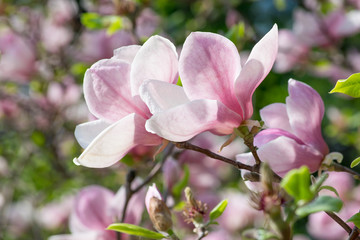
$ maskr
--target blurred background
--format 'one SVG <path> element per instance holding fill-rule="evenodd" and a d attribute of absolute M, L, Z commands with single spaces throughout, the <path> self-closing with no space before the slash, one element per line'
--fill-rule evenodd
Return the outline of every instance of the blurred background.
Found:
<path fill-rule="evenodd" d="M 151 149 L 136 149 L 118 164 L 106 169 L 92 169 L 75 165 L 72 160 L 83 151 L 74 138 L 74 126 L 93 118 L 88 110 L 82 94 L 82 83 L 85 70 L 98 60 L 112 57 L 114 49 L 131 44 L 142 44 L 151 36 L 157 34 L 170 39 L 178 48 L 179 54 L 184 40 L 192 31 L 208 31 L 226 36 L 236 45 L 244 62 L 255 43 L 277 22 L 279 29 L 279 54 L 273 70 L 256 91 L 254 97 L 254 119 L 260 120 L 258 110 L 271 103 L 284 102 L 287 95 L 287 82 L 290 77 L 305 82 L 317 90 L 325 102 L 326 111 L 323 123 L 323 133 L 330 150 L 343 153 L 346 166 L 360 154 L 360 102 L 344 95 L 327 93 L 334 87 L 337 80 L 349 77 L 352 73 L 360 72 L 360 0 L 306 0 L 181 0 L 177 1 L 157 0 L 51 0 L 47 1 L 21 0 L 0 0 L 0 239 L 8 240 L 19 239 L 47 239 L 52 235 L 70 233 L 67 220 L 71 214 L 74 198 L 80 189 L 96 184 L 115 192 L 125 183 L 127 169 L 137 169 L 137 176 L 146 177 L 152 163 L 143 153 L 155 151 Z M 190 158 L 199 156 L 188 156 L 189 172 L 201 179 L 193 179 L 194 191 L 200 195 L 205 190 L 219 196 L 231 196 L 235 203 L 244 202 L 245 209 L 250 207 L 236 191 L 242 187 L 238 171 L 225 167 L 220 171 L 214 171 L 216 163 L 210 159 L 203 160 L 208 168 L 207 172 L 192 163 Z M 232 238 L 255 223 L 248 221 L 234 222 L 222 220 L 228 232 L 233 233 Z M 316 234 L 309 235 L 305 219 L 298 224 L 296 231 L 316 240 Z M 240 145 L 226 154 L 232 157 L 246 150 Z M 175 182 L 184 176 L 184 167 L 180 166 L 181 173 Z M 162 182 L 162 174 L 156 179 Z"/>

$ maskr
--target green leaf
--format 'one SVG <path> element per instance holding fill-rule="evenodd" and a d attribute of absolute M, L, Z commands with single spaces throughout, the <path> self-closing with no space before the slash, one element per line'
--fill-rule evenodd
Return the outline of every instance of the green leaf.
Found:
<path fill-rule="evenodd" d="M 321 174 L 316 180 L 315 183 L 314 182 L 312 186 L 311 184 L 310 190 L 315 194 L 317 194 L 320 190 L 320 188 L 321 186 L 328 177 L 329 175 L 326 173 Z"/>
<path fill-rule="evenodd" d="M 350 167 L 353 168 L 357 166 L 358 164 L 359 166 L 360 161 L 360 157 L 357 158 L 351 162 L 351 163 Z"/>
<path fill-rule="evenodd" d="M 110 35 L 111 35 L 122 29 L 123 29 L 123 22 L 121 17 L 117 16 L 107 16 L 103 18 L 103 24 L 104 26 L 108 26 L 107 30 L 107 34 Z"/>
<path fill-rule="evenodd" d="M 337 197 L 340 197 L 337 191 L 334 187 L 330 186 L 321 186 L 319 189 L 319 191 L 325 189 L 330 191 L 336 194 Z"/>
<path fill-rule="evenodd" d="M 125 223 L 116 223 L 109 226 L 108 226 L 107 230 L 113 230 L 119 232 L 125 233 L 131 235 L 139 236 L 148 238 L 153 239 L 161 239 L 167 237 L 162 234 L 154 231 L 134 225 Z"/>
<path fill-rule="evenodd" d="M 88 13 L 83 13 L 81 16 L 81 23 L 87 28 L 93 30 L 100 29 L 104 28 L 104 27 L 103 23 L 102 18 L 99 14 L 92 12 Z"/>
<path fill-rule="evenodd" d="M 304 166 L 303 167 L 289 171 L 286 175 L 281 182 L 281 187 L 284 188 L 287 193 L 294 198 L 297 202 L 301 200 L 306 201 L 307 201 L 311 200 L 314 196 L 310 188 L 310 173 L 308 168 Z"/>
<path fill-rule="evenodd" d="M 339 93 L 343 93 L 356 98 L 360 97 L 360 73 L 354 73 L 356 74 L 352 74 L 349 78 L 340 80 L 338 80 L 335 86 L 330 92 L 331 93 L 337 92 Z"/>
<path fill-rule="evenodd" d="M 222 214 L 225 210 L 227 206 L 228 202 L 228 200 L 226 199 L 222 201 L 216 206 L 212 209 L 209 215 L 210 219 L 210 221 L 212 221 L 216 219 L 222 215 Z"/>
<path fill-rule="evenodd" d="M 357 228 L 360 228 L 360 213 L 356 213 L 356 214 L 351 217 L 351 218 L 346 221 L 348 222 L 353 222 Z"/>
<path fill-rule="evenodd" d="M 38 146 L 40 146 L 40 147 L 45 145 L 46 141 L 45 135 L 41 132 L 36 130 L 32 133 L 31 137 L 32 141 Z"/>
<path fill-rule="evenodd" d="M 342 207 L 343 203 L 339 198 L 335 198 L 330 196 L 328 196 L 322 195 L 324 196 L 320 196 L 313 201 L 306 205 L 297 209 L 296 214 L 301 217 L 307 216 L 308 215 L 312 213 L 321 212 L 319 211 L 324 211 L 339 212 Z"/>
<path fill-rule="evenodd" d="M 184 167 L 184 175 L 182 179 L 178 182 L 176 183 L 172 189 L 172 192 L 175 198 L 176 198 L 180 197 L 183 190 L 187 185 L 189 180 L 190 174 L 189 168 L 186 164 Z"/>
<path fill-rule="evenodd" d="M 274 4 L 276 8 L 278 11 L 282 11 L 286 9 L 286 1 L 284 0 L 274 0 Z"/>

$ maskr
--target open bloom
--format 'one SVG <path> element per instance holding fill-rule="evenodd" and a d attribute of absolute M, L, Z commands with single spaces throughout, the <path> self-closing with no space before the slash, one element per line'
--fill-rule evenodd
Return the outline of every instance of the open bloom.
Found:
<path fill-rule="evenodd" d="M 220 35 L 212 33 L 196 32 L 189 35 L 184 44 L 179 61 L 179 72 L 183 87 L 154 80 L 147 81 L 141 87 L 141 97 L 148 106 L 153 115 L 146 123 L 147 130 L 171 141 L 185 141 L 204 131 L 210 131 L 215 134 L 224 135 L 229 134 L 245 120 L 251 117 L 253 112 L 252 101 L 252 96 L 256 88 L 268 74 L 273 65 L 278 49 L 278 35 L 277 26 L 275 26 L 255 45 L 248 59 L 242 69 L 240 62 L 240 57 L 236 47 L 231 41 Z"/>
<path fill-rule="evenodd" d="M 134 45 L 117 49 L 111 59 L 104 59 L 97 62 L 87 70 L 84 80 L 84 93 L 86 102 L 90 111 L 98 120 L 93 121 L 78 125 L 75 131 L 75 136 L 82 147 L 86 149 L 78 158 L 74 159 L 75 162 L 88 167 L 106 167 L 115 163 L 136 146 L 153 146 L 160 145 L 162 141 L 160 137 L 146 131 L 145 126 L 146 119 L 150 118 L 151 114 L 148 108 L 139 96 L 139 87 L 145 79 L 155 79 L 171 83 L 176 82 L 178 78 L 177 65 L 177 55 L 174 45 L 166 39 L 159 36 L 153 36 L 142 47 Z"/>
<path fill-rule="evenodd" d="M 265 107 L 259 112 L 268 129 L 262 131 L 255 136 L 254 140 L 254 144 L 258 149 L 258 154 L 261 160 L 269 163 L 272 169 L 282 177 L 290 170 L 304 165 L 308 166 L 311 172 L 317 171 L 322 161 L 329 152 L 328 148 L 322 136 L 321 129 L 321 123 L 324 113 L 324 104 L 319 94 L 312 88 L 306 84 L 292 79 L 290 79 L 288 85 L 289 96 L 286 99 L 286 104 L 280 103 L 275 103 Z M 238 161 L 250 163 L 255 161 L 250 153 L 236 155 Z"/>

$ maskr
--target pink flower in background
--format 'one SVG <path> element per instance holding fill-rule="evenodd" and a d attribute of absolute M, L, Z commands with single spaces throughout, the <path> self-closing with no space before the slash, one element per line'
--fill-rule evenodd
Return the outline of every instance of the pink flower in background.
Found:
<path fill-rule="evenodd" d="M 139 39 L 145 39 L 149 37 L 154 34 L 160 23 L 160 17 L 156 15 L 154 11 L 149 8 L 146 8 L 141 11 L 140 15 L 136 18 L 136 27 L 135 32 Z"/>
<path fill-rule="evenodd" d="M 80 39 L 79 54 L 74 57 L 82 61 L 91 63 L 101 59 L 108 58 L 112 58 L 114 49 L 129 45 L 136 44 L 136 41 L 133 35 L 129 32 L 123 30 L 115 33 L 111 35 L 107 35 L 106 30 L 99 30 L 97 31 L 86 31 L 81 35 Z"/>
<path fill-rule="evenodd" d="M 37 210 L 36 211 L 35 218 L 38 224 L 44 228 L 47 229 L 52 230 L 60 227 L 66 223 L 71 212 L 73 204 L 74 204 L 74 196 L 70 195 L 69 196 L 65 196 L 60 199 L 60 200 L 52 202 Z"/>
<path fill-rule="evenodd" d="M 245 65 L 241 70 L 240 57 L 236 47 L 230 40 L 218 34 L 199 32 L 192 33 L 185 41 L 179 61 L 179 72 L 183 87 L 154 80 L 148 81 L 141 87 L 141 97 L 149 107 L 153 115 L 146 123 L 147 130 L 171 141 L 185 141 L 204 131 L 210 131 L 215 134 L 224 135 L 229 134 L 245 120 L 251 117 L 253 111 L 252 102 L 252 95 L 256 88 L 270 71 L 276 57 L 278 46 L 278 35 L 277 26 L 275 26 L 255 45 Z"/>
<path fill-rule="evenodd" d="M 128 153 L 133 148 L 140 145 L 151 146 L 161 145 L 162 140 L 160 137 L 146 131 L 145 126 L 146 119 L 150 118 L 151 114 L 148 108 L 140 98 L 139 93 L 139 87 L 146 79 L 156 79 L 172 83 L 176 82 L 178 78 L 177 67 L 177 55 L 174 45 L 166 39 L 159 36 L 153 36 L 142 47 L 135 45 L 121 48 L 116 50 L 113 58 L 101 60 L 96 63 L 86 72 L 84 80 L 84 93 L 86 102 L 90 111 L 98 120 L 78 125 L 75 131 L 75 136 L 80 144 L 85 150 L 75 162 L 88 167 L 106 167 L 115 163 Z"/>
<path fill-rule="evenodd" d="M 286 72 L 291 70 L 299 64 L 307 60 L 310 49 L 307 45 L 303 43 L 289 30 L 279 30 L 279 50 L 274 67 L 274 70 L 281 73 Z"/>
<path fill-rule="evenodd" d="M 73 209 L 70 218 L 69 226 L 71 234 L 57 235 L 50 237 L 49 240 L 78 240 L 82 239 L 91 240 L 117 240 L 116 232 L 112 231 L 106 229 L 109 225 L 121 219 L 122 209 L 125 199 L 125 190 L 123 186 L 116 195 L 111 191 L 100 186 L 90 186 L 81 190 L 77 195 L 74 201 Z M 143 206 L 143 200 L 145 192 L 141 191 L 134 196 L 129 203 L 126 216 L 124 222 L 132 224 L 139 224 L 144 207 Z"/>
<path fill-rule="evenodd" d="M 254 144 L 258 149 L 258 154 L 261 160 L 269 163 L 272 169 L 282 177 L 290 170 L 304 165 L 308 166 L 311 172 L 317 171 L 321 163 L 329 151 L 321 133 L 321 123 L 324 113 L 324 104 L 319 94 L 309 86 L 296 80 L 290 79 L 288 87 L 289 95 L 286 99 L 286 104 L 280 103 L 274 103 L 260 110 L 260 115 L 268 128 L 255 135 Z M 250 153 L 246 153 L 237 155 L 237 161 L 249 163 L 255 161 Z"/>
<path fill-rule="evenodd" d="M 354 182 L 353 178 L 350 174 L 342 172 L 329 172 L 329 178 L 322 184 L 334 187 L 337 191 L 344 204 L 343 208 L 341 210 L 338 214 L 339 217 L 346 222 L 350 217 L 358 212 L 360 208 L 360 202 L 358 198 L 360 188 L 358 187 L 354 188 Z M 315 237 L 320 240 L 343 240 L 348 239 L 348 233 L 339 225 L 331 218 L 324 212 L 318 212 L 320 213 L 311 214 L 308 221 L 307 228 L 311 236 Z M 330 195 L 336 197 L 334 193 L 325 189 L 319 192 L 320 195 Z M 355 225 L 352 223 L 346 223 L 352 228 Z"/>
<path fill-rule="evenodd" d="M 31 76 L 36 70 L 35 65 L 36 58 L 34 46 L 26 39 L 19 35 L 7 29 L 2 29 L 4 30 L 0 30 L 0 51 L 1 55 L 0 62 L 0 80 L 7 80 L 21 82 L 23 83 L 29 81 Z"/>

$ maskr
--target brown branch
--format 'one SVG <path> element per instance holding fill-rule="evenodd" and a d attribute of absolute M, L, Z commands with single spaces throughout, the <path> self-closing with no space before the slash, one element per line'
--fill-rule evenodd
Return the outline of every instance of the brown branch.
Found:
<path fill-rule="evenodd" d="M 352 230 L 351 227 L 350 227 L 338 216 L 334 213 L 332 212 L 325 211 L 325 213 L 341 226 L 348 234 L 351 234 Z"/>
<path fill-rule="evenodd" d="M 331 171 L 342 172 L 346 172 L 353 175 L 358 178 L 360 179 L 360 174 L 357 172 L 347 167 L 334 162 L 333 162 L 329 169 L 327 169 Z"/>
<path fill-rule="evenodd" d="M 177 147 L 181 149 L 186 149 L 202 153 L 214 159 L 216 159 L 234 166 L 235 167 L 239 169 L 242 169 L 254 172 L 254 167 L 241 163 L 225 157 L 212 152 L 208 150 L 192 144 L 187 142 L 173 142 L 173 144 Z M 255 171 L 256 172 L 258 173 L 258 171 Z"/>
<path fill-rule="evenodd" d="M 358 239 L 359 233 L 359 229 L 355 226 L 352 230 L 351 234 L 349 236 L 348 240 L 353 240 Z"/>

